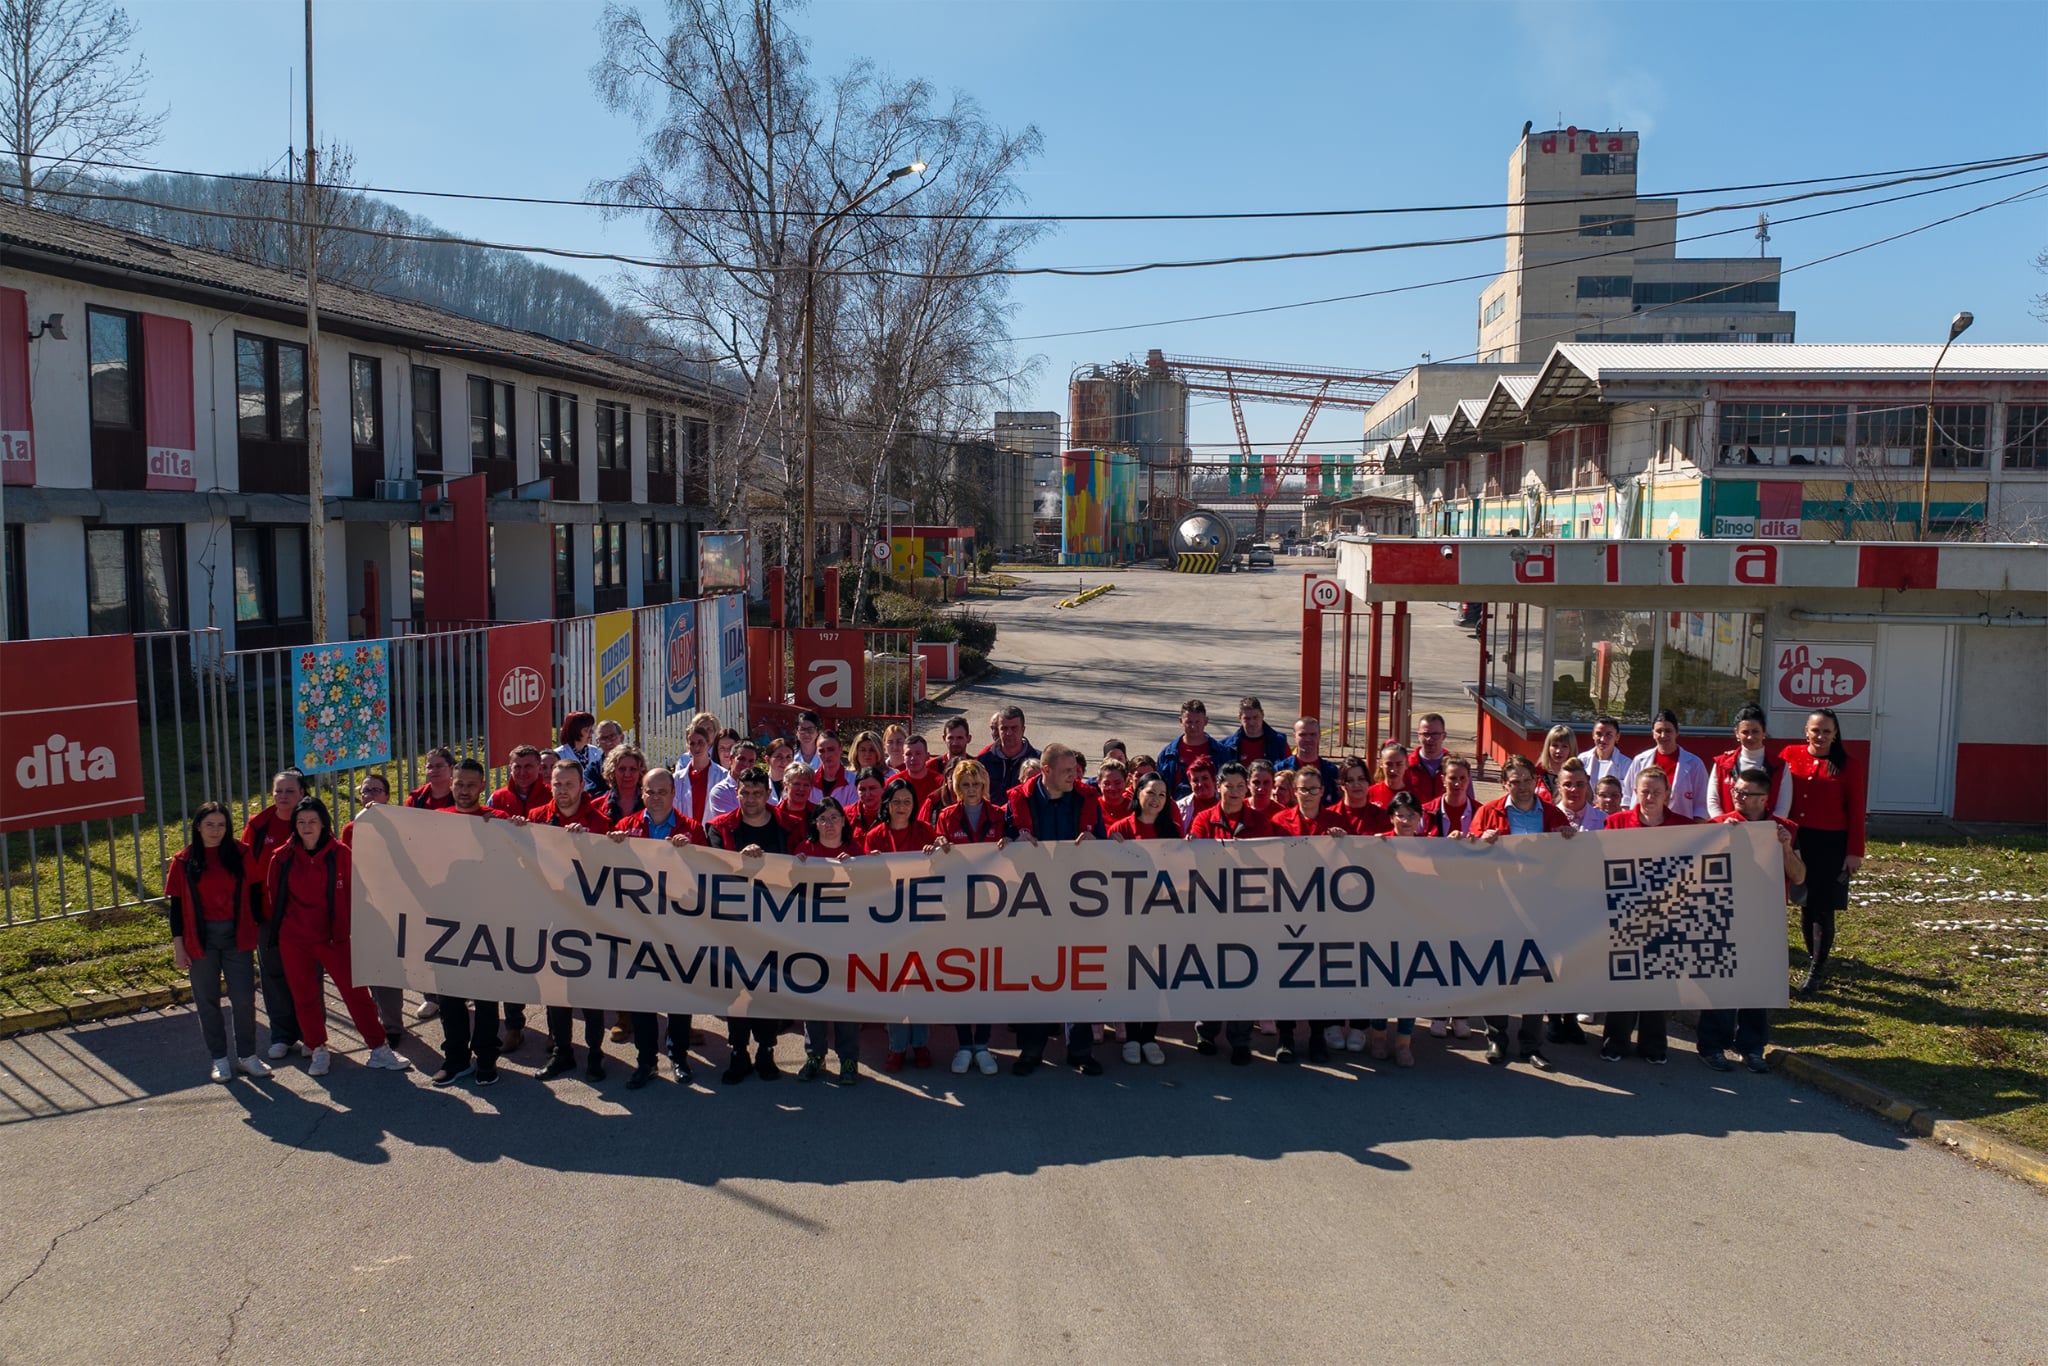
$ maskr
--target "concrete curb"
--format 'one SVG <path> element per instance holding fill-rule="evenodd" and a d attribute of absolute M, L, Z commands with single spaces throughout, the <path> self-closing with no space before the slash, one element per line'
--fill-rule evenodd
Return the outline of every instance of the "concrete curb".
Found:
<path fill-rule="evenodd" d="M 193 996 L 188 982 L 138 989 L 41 1009 L 0 1014 L 0 1038 L 92 1021 L 149 1009 L 161 1009 L 189 1003 Z"/>

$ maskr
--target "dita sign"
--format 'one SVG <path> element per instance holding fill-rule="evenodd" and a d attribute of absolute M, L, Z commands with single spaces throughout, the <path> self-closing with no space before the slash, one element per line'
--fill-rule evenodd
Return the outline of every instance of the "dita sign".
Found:
<path fill-rule="evenodd" d="M 1862 712 L 1870 710 L 1869 683 L 1872 675 L 1874 647 L 1868 644 L 1850 644 L 1831 642 L 1784 642 L 1773 650 L 1773 679 L 1767 694 L 1777 706 L 1789 708 L 1828 708 L 1833 710 Z"/>
<path fill-rule="evenodd" d="M 0 831 L 28 829 L 140 812 L 144 798 L 136 692 L 134 637 L 119 635 L 0 643 L 0 778 Z"/>

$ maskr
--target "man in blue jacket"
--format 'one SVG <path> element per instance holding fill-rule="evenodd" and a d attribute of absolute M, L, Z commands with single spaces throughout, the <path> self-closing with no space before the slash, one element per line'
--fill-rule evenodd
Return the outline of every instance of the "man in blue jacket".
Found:
<path fill-rule="evenodd" d="M 1158 772 L 1176 798 L 1187 796 L 1191 789 L 1189 771 L 1197 760 L 1207 758 L 1219 766 L 1223 761 L 1218 752 L 1219 745 L 1207 736 L 1208 716 L 1205 703 L 1199 699 L 1189 699 L 1183 703 L 1179 715 L 1182 734 L 1161 748 L 1157 757 Z"/>
<path fill-rule="evenodd" d="M 1240 701 L 1238 712 L 1241 727 L 1219 743 L 1223 754 L 1218 764 L 1236 762 L 1248 768 L 1255 762 L 1263 759 L 1277 766 L 1291 754 L 1287 739 L 1266 725 L 1263 707 L 1258 696 L 1247 696 Z"/>

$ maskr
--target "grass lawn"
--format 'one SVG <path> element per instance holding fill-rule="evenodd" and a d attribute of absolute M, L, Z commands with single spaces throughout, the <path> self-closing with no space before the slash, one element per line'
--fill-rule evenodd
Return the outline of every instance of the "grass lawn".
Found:
<path fill-rule="evenodd" d="M 1840 925 L 1824 990 L 1773 1018 L 1773 1042 L 1828 1060 L 1879 1085 L 2037 1149 L 2048 1150 L 2048 838 L 2022 834 L 1987 843 L 1962 839 L 1872 840 Z M 1795 912 L 1789 925 L 1795 976 L 1804 975 L 1805 953 Z"/>

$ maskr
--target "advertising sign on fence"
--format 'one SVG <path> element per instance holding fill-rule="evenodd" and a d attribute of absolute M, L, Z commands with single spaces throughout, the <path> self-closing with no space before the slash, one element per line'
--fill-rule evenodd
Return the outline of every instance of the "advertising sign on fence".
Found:
<path fill-rule="evenodd" d="M 596 716 L 599 721 L 612 720 L 630 735 L 635 729 L 637 717 L 636 708 L 633 614 L 630 609 L 598 615 L 593 622 L 595 652 Z"/>
<path fill-rule="evenodd" d="M 745 695 L 747 675 L 747 645 L 744 598 L 738 595 L 728 595 L 717 598 L 719 677 L 719 692 L 724 698 Z"/>
<path fill-rule="evenodd" d="M 552 623 L 541 621 L 493 627 L 486 635 L 486 670 L 488 677 L 487 762 L 494 765 L 508 762 L 511 749 L 519 743 L 530 743 L 545 749 L 553 734 L 556 719 L 552 682 Z"/>
<path fill-rule="evenodd" d="M 749 579 L 748 532 L 727 530 L 699 531 L 698 542 L 700 591 L 708 595 L 723 591 L 747 592 Z"/>
<path fill-rule="evenodd" d="M 692 714 L 698 709 L 697 648 L 695 620 L 696 606 L 693 600 L 668 604 L 662 617 L 664 677 L 662 691 L 663 715 L 673 717 Z"/>
<path fill-rule="evenodd" d="M 294 751 L 298 767 L 307 775 L 386 762 L 390 756 L 391 721 L 388 640 L 331 643 L 292 650 Z"/>
<path fill-rule="evenodd" d="M 864 636 L 860 630 L 802 629 L 791 632 L 795 657 L 795 705 L 836 718 L 865 713 Z"/>
<path fill-rule="evenodd" d="M 357 818 L 353 944 L 355 980 L 467 997 L 585 1008 L 811 1019 L 926 1022 L 1340 1018 L 1783 1006 L 1788 998 L 1782 865 L 1773 825 L 1698 825 L 1662 830 L 1504 837 L 1495 842 L 1363 838 L 981 845 L 838 862 L 733 853 L 477 821 L 378 805 Z"/>
<path fill-rule="evenodd" d="M 141 812 L 144 793 L 137 707 L 135 641 L 129 634 L 0 643 L 0 794 L 0 831 L 20 830 Z"/>

